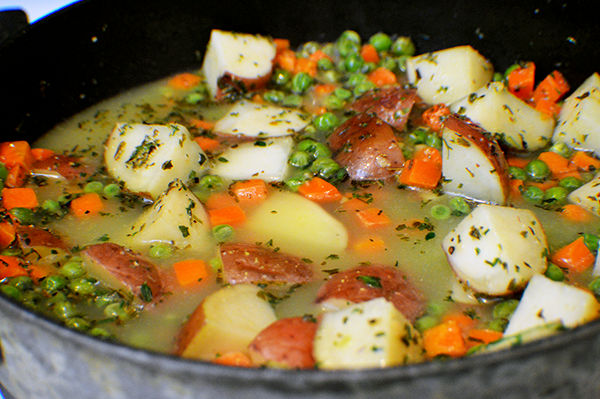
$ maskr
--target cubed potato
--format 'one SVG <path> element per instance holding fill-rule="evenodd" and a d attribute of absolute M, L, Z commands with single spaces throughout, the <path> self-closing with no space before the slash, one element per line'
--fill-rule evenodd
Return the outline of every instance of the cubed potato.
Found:
<path fill-rule="evenodd" d="M 419 333 L 401 313 L 389 302 L 383 298 L 378 298 L 357 304 L 341 310 L 324 313 L 317 330 L 314 343 L 314 356 L 318 367 L 322 369 L 353 369 L 386 367 L 417 362 L 423 359 L 422 339 Z"/>
<path fill-rule="evenodd" d="M 541 149 L 549 143 L 552 136 L 555 123 L 554 118 L 537 110 L 508 91 L 503 82 L 492 82 L 480 89 L 450 104 L 451 111 L 467 117 L 495 136 L 500 142 L 516 150 L 523 151 L 533 151 Z"/>
<path fill-rule="evenodd" d="M 284 252 L 304 258 L 314 256 L 325 256 L 342 253 L 348 245 L 348 233 L 344 225 L 319 205 L 312 201 L 294 193 L 284 191 L 274 193 L 255 210 L 249 215 L 246 225 L 246 229 L 258 241 L 267 242 L 271 239 L 274 246 L 279 247 Z"/>
<path fill-rule="evenodd" d="M 267 301 L 259 296 L 261 290 L 253 285 L 240 284 L 232 286 L 226 286 L 205 298 L 191 316 L 178 335 L 176 354 L 186 357 L 210 361 L 228 352 L 240 352 L 248 354 L 248 346 L 260 332 L 276 321 L 276 317 L 273 309 Z"/>
<path fill-rule="evenodd" d="M 216 122 L 213 130 L 221 134 L 261 138 L 287 136 L 291 135 L 300 131 L 310 123 L 311 119 L 309 115 L 290 109 L 267 104 L 261 104 L 245 101 L 240 101 L 234 105 L 226 115 Z"/>
<path fill-rule="evenodd" d="M 597 174 L 593 179 L 577 189 L 571 192 L 567 197 L 569 202 L 578 205 L 592 213 L 600 216 L 600 174 Z"/>
<path fill-rule="evenodd" d="M 218 157 L 212 169 L 212 174 L 233 180 L 238 180 L 261 179 L 269 182 L 276 181 L 283 181 L 286 177 L 289 171 L 288 160 L 293 148 L 294 142 L 291 137 L 282 137 L 249 142 L 233 145 L 221 153 Z"/>
<path fill-rule="evenodd" d="M 467 120 L 462 119 L 455 115 L 451 115 L 446 119 L 442 134 L 443 141 L 442 156 L 442 186 L 444 191 L 468 197 L 482 201 L 487 201 L 499 204 L 505 204 L 509 196 L 509 190 L 508 165 L 501 149 L 496 141 L 486 135 L 486 132 Z"/>
<path fill-rule="evenodd" d="M 506 330 L 505 335 L 517 334 L 538 326 L 558 322 L 569 328 L 579 326 L 597 318 L 600 306 L 592 293 L 586 290 L 565 283 L 553 281 L 542 275 L 536 275 L 531 279 L 524 292 L 520 302 L 512 316 Z"/>
<path fill-rule="evenodd" d="M 163 125 L 155 125 L 118 123 L 111 133 L 105 145 L 104 159 L 108 172 L 116 179 L 124 182 L 126 188 L 134 192 L 147 193 L 155 200 L 169 185 L 173 180 L 177 179 L 187 182 L 193 174 L 200 175 L 206 168 L 208 164 L 206 155 L 192 137 L 185 127 L 177 124 Z"/>
<path fill-rule="evenodd" d="M 597 153 L 600 153 L 600 116 L 600 74 L 594 73 L 566 99 L 560 112 L 558 123 L 554 131 L 553 137 L 553 141 L 563 142 L 574 148 L 588 150 L 592 150 Z"/>
<path fill-rule="evenodd" d="M 276 53 L 276 47 L 271 39 L 257 35 L 230 32 L 214 29 L 211 33 L 203 63 L 202 69 L 209 91 L 217 99 L 220 95 L 219 81 L 224 78 L 230 79 L 233 84 L 250 89 L 256 89 L 266 84 L 272 71 L 273 63 Z"/>
<path fill-rule="evenodd" d="M 175 180 L 168 188 L 155 202 L 152 207 L 146 210 L 135 222 L 127 236 L 127 240 L 132 247 L 145 247 L 155 243 L 166 243 L 171 244 L 181 249 L 203 250 L 210 247 L 212 241 L 210 219 L 200 200 L 179 180 Z"/>
<path fill-rule="evenodd" d="M 410 83 L 416 85 L 418 94 L 424 101 L 430 104 L 443 103 L 448 104 L 477 90 L 490 82 L 493 74 L 493 65 L 471 46 L 459 46 L 409 58 L 407 62 L 407 76 Z"/>
<path fill-rule="evenodd" d="M 481 204 L 468 215 L 443 239 L 442 245 L 451 267 L 459 279 L 477 292 L 489 295 L 507 295 L 521 290 L 534 275 L 544 273 L 547 267 L 547 239 L 541 224 L 534 214 L 528 210 L 484 204 Z"/>

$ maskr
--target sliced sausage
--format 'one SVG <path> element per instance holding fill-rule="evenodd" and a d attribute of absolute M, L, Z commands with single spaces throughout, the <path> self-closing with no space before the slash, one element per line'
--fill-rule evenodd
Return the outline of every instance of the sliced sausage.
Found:
<path fill-rule="evenodd" d="M 334 275 L 318 290 L 315 302 L 322 303 L 332 299 L 339 299 L 357 303 L 363 302 L 376 298 L 383 297 L 394 304 L 397 309 L 409 320 L 413 322 L 424 312 L 426 303 L 423 295 L 406 277 L 401 271 L 393 267 L 382 265 L 362 265 Z"/>
<path fill-rule="evenodd" d="M 75 157 L 57 154 L 40 161 L 36 161 L 33 166 L 33 169 L 49 171 L 53 171 L 58 173 L 67 180 L 72 181 L 72 180 L 85 179 L 92 175 L 95 171 L 93 167 L 82 162 L 81 159 Z"/>
<path fill-rule="evenodd" d="M 417 98 L 416 89 L 408 89 L 398 86 L 391 86 L 384 88 L 375 90 L 368 92 L 362 96 L 349 107 L 351 109 L 360 113 L 374 113 L 377 117 L 400 131 L 404 130 L 406 125 L 412 108 Z"/>
<path fill-rule="evenodd" d="M 39 227 L 24 225 L 19 225 L 16 231 L 20 247 L 25 251 L 38 247 L 57 248 L 68 252 L 69 249 L 65 241 L 59 236 L 48 230 Z"/>

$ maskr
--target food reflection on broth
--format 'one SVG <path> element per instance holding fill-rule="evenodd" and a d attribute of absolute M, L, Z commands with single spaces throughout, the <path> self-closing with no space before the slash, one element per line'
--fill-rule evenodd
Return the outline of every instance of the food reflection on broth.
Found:
<path fill-rule="evenodd" d="M 0 287 L 3 294 L 69 327 L 140 348 L 229 365 L 327 369 L 385 367 L 436 359 L 470 356 L 504 348 L 581 325 L 597 317 L 600 267 L 595 265 L 598 247 L 597 156 L 595 115 L 600 111 L 600 77 L 595 73 L 578 88 L 571 88 L 559 71 L 536 77 L 534 62 L 523 60 L 501 73 L 484 57 L 468 45 L 418 55 L 410 38 L 377 33 L 364 42 L 354 31 L 346 31 L 333 43 L 306 42 L 293 50 L 288 40 L 214 30 L 201 69 L 183 73 L 140 87 L 97 105 L 59 125 L 35 143 L 7 142 L 0 146 L 3 216 L 0 226 Z"/>

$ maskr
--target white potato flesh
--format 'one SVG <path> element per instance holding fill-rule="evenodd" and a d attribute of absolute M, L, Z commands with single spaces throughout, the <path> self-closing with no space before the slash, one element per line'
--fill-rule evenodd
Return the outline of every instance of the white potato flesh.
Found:
<path fill-rule="evenodd" d="M 553 118 L 537 110 L 508 91 L 502 82 L 492 82 L 480 89 L 450 104 L 451 111 L 466 116 L 489 132 L 502 138 L 502 141 L 512 148 L 519 150 L 535 151 L 544 147 L 549 143 L 553 133 L 555 123 Z"/>
<path fill-rule="evenodd" d="M 428 104 L 444 103 L 448 104 L 473 92 L 486 85 L 491 79 L 493 75 L 493 66 L 486 58 L 470 46 L 459 46 L 409 58 L 407 62 L 407 76 L 410 83 L 416 85 L 418 94 Z"/>
<path fill-rule="evenodd" d="M 237 352 L 248 353 L 248 346 L 258 333 L 274 322 L 277 318 L 270 304 L 259 296 L 261 290 L 257 286 L 244 284 L 226 286 L 205 298 L 201 305 L 203 314 L 203 321 L 181 354 L 183 357 L 207 360 L 213 360 L 220 355 L 230 352 Z"/>
<path fill-rule="evenodd" d="M 276 53 L 276 47 L 272 40 L 262 36 L 243 33 L 228 32 L 214 29 L 211 34 L 202 66 L 202 71 L 206 81 L 208 89 L 213 96 L 218 96 L 218 80 L 225 75 L 230 75 L 233 79 L 248 83 L 268 79 L 272 70 L 273 63 Z"/>
<path fill-rule="evenodd" d="M 311 121 L 310 116 L 299 112 L 295 110 L 267 104 L 260 104 L 244 101 L 240 101 L 234 105 L 231 109 L 224 117 L 217 121 L 214 127 L 214 131 L 223 134 L 238 135 L 248 137 L 266 138 L 269 137 L 278 137 L 291 135 L 304 129 Z"/>
<path fill-rule="evenodd" d="M 378 298 L 360 303 L 338 311 L 324 312 L 315 336 L 313 351 L 315 360 L 320 369 L 354 369 L 386 367 L 417 362 L 423 360 L 423 350 L 420 334 L 402 314 L 389 302 L 383 298 Z"/>
<path fill-rule="evenodd" d="M 569 202 L 580 206 L 588 211 L 597 215 L 600 215 L 600 174 L 597 174 L 592 180 L 570 193 L 567 198 Z"/>
<path fill-rule="evenodd" d="M 282 137 L 237 144 L 232 146 L 219 155 L 212 169 L 213 174 L 229 179 L 236 180 L 261 179 L 268 182 L 277 181 L 281 181 L 285 179 L 289 171 L 288 160 L 293 148 L 294 142 L 291 137 Z"/>
<path fill-rule="evenodd" d="M 153 125 L 118 123 L 111 133 L 105 145 L 104 160 L 109 174 L 115 178 L 124 182 L 126 188 L 136 193 L 148 193 L 154 200 L 176 179 L 187 182 L 192 175 L 201 175 L 206 168 L 208 163 L 206 155 L 192 137 L 185 127 L 177 124 L 163 125 Z"/>
<path fill-rule="evenodd" d="M 273 244 L 284 252 L 303 257 L 320 256 L 327 256 L 331 254 L 340 254 L 345 250 L 348 244 L 348 233 L 344 225 L 319 205 L 310 200 L 305 198 L 298 194 L 283 191 L 273 193 L 268 199 L 249 215 L 245 226 L 247 231 L 258 239 L 266 242 L 273 239 Z"/>
<path fill-rule="evenodd" d="M 507 295 L 521 290 L 534 275 L 544 273 L 547 267 L 547 238 L 540 222 L 530 210 L 484 204 L 480 204 L 451 231 L 443 239 L 442 245 L 450 265 L 458 278 L 476 292 L 491 295 Z"/>
<path fill-rule="evenodd" d="M 210 247 L 211 242 L 211 228 L 209 216 L 200 200 L 180 181 L 176 180 L 169 187 L 155 202 L 152 207 L 148 209 L 136 220 L 129 233 L 127 239 L 132 247 L 145 247 L 157 242 L 171 244 L 181 249 L 203 250 Z"/>
<path fill-rule="evenodd" d="M 600 154 L 600 74 L 594 73 L 566 99 L 560 111 L 558 123 L 554 131 L 553 140 L 563 142 L 574 148 L 586 150 L 591 150 Z"/>
<path fill-rule="evenodd" d="M 572 285 L 554 281 L 542 275 L 537 275 L 532 278 L 524 292 L 519 304 L 512 316 L 505 332 L 506 336 L 520 333 L 538 326 L 558 322 L 567 327 L 572 328 L 586 323 L 596 318 L 600 309 L 600 306 L 592 293 Z"/>
<path fill-rule="evenodd" d="M 444 191 L 482 201 L 490 202 L 502 205 L 506 203 L 509 195 L 509 188 L 506 161 L 502 152 L 497 143 L 485 137 L 479 132 L 460 122 L 450 124 L 449 118 L 442 132 L 443 145 L 442 150 L 442 186 Z"/>

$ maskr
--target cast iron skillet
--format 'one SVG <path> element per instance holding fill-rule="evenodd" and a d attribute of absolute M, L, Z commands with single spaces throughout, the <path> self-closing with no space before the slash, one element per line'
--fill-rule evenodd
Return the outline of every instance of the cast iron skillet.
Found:
<path fill-rule="evenodd" d="M 412 36 L 421 53 L 463 44 L 471 44 L 502 70 L 517 60 L 535 60 L 540 76 L 559 68 L 574 87 L 600 67 L 600 35 L 592 1 L 458 0 L 453 2 L 437 0 L 389 1 L 331 0 L 305 1 L 231 0 L 220 2 L 193 0 L 86 0 L 37 23 L 4 42 L 0 49 L 0 135 L 2 140 L 34 140 L 56 124 L 99 101 L 133 87 L 180 71 L 199 67 L 212 28 L 286 37 L 295 45 L 308 40 L 333 41 L 346 29 L 355 29 L 365 38 L 379 31 Z M 266 398 L 564 398 L 600 398 L 600 322 L 594 322 L 557 336 L 490 355 L 379 370 L 324 372 L 229 368 L 152 353 L 98 340 L 64 328 L 33 314 L 4 298 L 0 298 L 0 382 L 17 398 Z"/>

